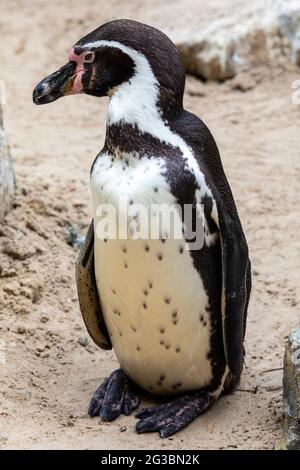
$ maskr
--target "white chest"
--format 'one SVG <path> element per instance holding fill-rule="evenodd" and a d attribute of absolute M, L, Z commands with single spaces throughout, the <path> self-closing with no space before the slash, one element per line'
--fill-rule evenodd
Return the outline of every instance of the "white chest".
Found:
<path fill-rule="evenodd" d="M 110 237 L 106 240 L 95 237 L 95 266 L 97 286 L 104 316 L 116 355 L 122 368 L 135 382 L 148 391 L 159 394 L 174 393 L 201 388 L 208 384 L 212 378 L 211 365 L 207 358 L 210 348 L 210 325 L 207 311 L 208 299 L 201 278 L 193 266 L 192 258 L 186 249 L 184 239 L 168 239 L 167 226 L 163 222 L 160 226 L 161 239 L 133 239 L 133 235 L 123 239 Z M 107 155 L 98 159 L 93 170 L 91 181 L 94 210 L 95 228 L 103 220 L 99 216 L 99 206 L 106 204 L 113 205 L 118 216 L 122 209 L 119 205 L 120 198 L 133 205 L 140 205 L 140 210 L 134 219 L 136 228 L 143 220 L 143 206 L 150 214 L 153 204 L 172 204 L 176 202 L 164 177 L 164 161 L 160 159 L 137 158 L 129 155 L 121 160 Z"/>

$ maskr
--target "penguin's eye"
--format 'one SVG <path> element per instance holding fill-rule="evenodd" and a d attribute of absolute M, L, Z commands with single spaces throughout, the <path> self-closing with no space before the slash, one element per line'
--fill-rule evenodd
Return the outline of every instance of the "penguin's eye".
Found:
<path fill-rule="evenodd" d="M 95 56 L 94 52 L 88 52 L 84 57 L 84 61 L 90 63 L 94 61 L 94 56 Z"/>

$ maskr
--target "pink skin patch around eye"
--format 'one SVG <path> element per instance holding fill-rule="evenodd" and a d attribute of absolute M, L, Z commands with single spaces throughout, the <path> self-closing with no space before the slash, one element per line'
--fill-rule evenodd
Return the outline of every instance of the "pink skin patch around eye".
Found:
<path fill-rule="evenodd" d="M 76 62 L 77 66 L 75 71 L 74 73 L 75 79 L 74 79 L 72 87 L 70 88 L 66 94 L 75 94 L 79 93 L 83 90 L 82 77 L 85 70 L 83 65 L 85 61 L 84 59 L 86 54 L 86 52 L 83 53 L 79 55 L 75 54 L 74 49 L 72 49 L 69 54 L 68 57 L 70 62 L 71 61 Z"/>

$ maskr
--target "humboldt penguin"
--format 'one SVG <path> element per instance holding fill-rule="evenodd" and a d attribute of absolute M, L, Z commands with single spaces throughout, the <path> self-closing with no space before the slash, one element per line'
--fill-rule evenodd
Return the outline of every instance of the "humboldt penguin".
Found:
<path fill-rule="evenodd" d="M 152 27 L 132 20 L 116 20 L 103 25 L 78 41 L 70 51 L 67 64 L 40 82 L 32 93 L 35 104 L 51 103 L 62 96 L 83 93 L 98 97 L 109 96 L 104 147 L 94 161 L 91 170 L 91 186 L 93 205 L 93 218 L 76 265 L 76 276 L 80 308 L 89 334 L 99 347 L 114 350 L 120 365 L 96 390 L 89 406 L 89 416 L 101 416 L 104 421 L 112 421 L 122 413 L 129 416 L 139 405 L 139 394 L 142 390 L 165 398 L 160 406 L 147 407 L 138 412 L 136 428 L 139 433 L 158 431 L 163 438 L 174 434 L 202 413 L 223 393 L 232 391 L 238 383 L 243 368 L 245 327 L 251 284 L 251 272 L 247 245 L 232 193 L 224 172 L 216 143 L 203 121 L 183 108 L 185 73 L 177 48 L 166 35 Z M 113 208 L 117 220 L 115 233 L 103 228 L 103 207 Z M 142 237 L 139 229 L 150 213 L 152 222 L 159 218 L 158 229 L 154 237 L 148 226 Z M 168 223 L 167 212 L 159 210 L 163 207 L 172 208 L 174 225 L 179 225 L 181 235 L 175 237 Z M 120 235 L 121 215 L 126 221 L 126 235 Z M 195 226 L 202 226 L 200 241 L 195 242 Z M 183 214 L 186 207 L 191 207 L 190 223 Z"/>

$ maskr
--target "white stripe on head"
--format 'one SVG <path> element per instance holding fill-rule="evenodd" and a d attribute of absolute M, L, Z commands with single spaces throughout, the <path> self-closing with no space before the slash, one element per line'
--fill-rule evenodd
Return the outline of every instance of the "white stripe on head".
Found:
<path fill-rule="evenodd" d="M 82 45 L 85 48 L 112 47 L 120 49 L 132 59 L 135 65 L 135 71 L 134 76 L 124 83 L 118 86 L 111 97 L 108 110 L 107 119 L 108 126 L 123 122 L 137 127 L 143 133 L 148 133 L 157 139 L 181 150 L 183 157 L 186 161 L 186 168 L 194 173 L 195 177 L 200 189 L 200 194 L 202 198 L 206 195 L 211 196 L 215 207 L 215 201 L 202 173 L 191 149 L 186 143 L 184 139 L 170 129 L 167 122 L 162 119 L 162 114 L 157 105 L 159 97 L 159 83 L 145 55 L 135 50 L 116 41 L 102 40 Z"/>
<path fill-rule="evenodd" d="M 132 59 L 135 65 L 135 72 L 132 78 L 118 86 L 113 92 L 108 111 L 108 125 L 115 124 L 122 121 L 132 124 L 153 119 L 153 116 L 157 114 L 158 110 L 156 105 L 159 94 L 159 83 L 155 76 L 147 59 L 143 54 L 135 50 L 116 41 L 101 40 L 83 45 L 86 48 L 111 47 L 120 49 Z"/>

